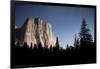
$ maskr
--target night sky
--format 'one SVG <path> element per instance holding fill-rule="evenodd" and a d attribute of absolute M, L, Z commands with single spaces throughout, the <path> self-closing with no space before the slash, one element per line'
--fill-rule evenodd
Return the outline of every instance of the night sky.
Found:
<path fill-rule="evenodd" d="M 85 18 L 89 28 L 92 35 L 94 36 L 94 28 L 95 10 L 94 8 L 90 8 L 76 7 L 72 7 L 56 6 L 45 6 L 41 5 L 43 6 L 39 5 L 28 5 L 30 4 L 26 5 L 19 4 L 15 6 L 15 22 L 16 26 L 21 27 L 27 17 L 33 16 L 37 16 L 44 20 L 48 21 L 52 26 L 52 30 L 54 34 L 54 35 L 58 37 L 61 44 L 65 49 L 67 44 L 72 45 L 73 45 L 75 35 L 76 33 L 78 37 L 81 25 L 83 18 Z"/>

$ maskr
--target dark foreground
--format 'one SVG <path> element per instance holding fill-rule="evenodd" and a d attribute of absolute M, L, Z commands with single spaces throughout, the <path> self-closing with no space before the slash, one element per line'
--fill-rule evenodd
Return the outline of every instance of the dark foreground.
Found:
<path fill-rule="evenodd" d="M 27 48 L 27 46 L 25 45 L 22 47 L 18 47 L 20 46 L 14 47 L 16 46 L 11 47 L 11 68 L 16 68 L 29 67 L 33 67 L 46 66 L 50 66 L 61 65 L 65 65 L 80 64 L 85 64 L 92 63 L 96 63 L 96 47 L 94 45 L 90 46 L 87 46 L 87 48 L 78 48 L 80 49 L 75 48 L 71 47 L 73 48 L 64 49 L 55 47 L 52 48 L 51 46 L 48 50 L 48 48 L 43 48 L 40 46 L 39 45 L 37 49 L 36 46 L 33 48 Z"/>

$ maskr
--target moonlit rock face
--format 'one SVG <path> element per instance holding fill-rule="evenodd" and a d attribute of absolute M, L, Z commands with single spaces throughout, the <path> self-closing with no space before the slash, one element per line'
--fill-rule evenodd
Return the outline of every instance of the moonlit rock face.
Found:
<path fill-rule="evenodd" d="M 15 29 L 17 29 L 18 28 L 15 24 Z"/>
<path fill-rule="evenodd" d="M 28 17 L 30 18 L 27 18 L 25 22 L 22 27 L 21 26 L 20 32 L 16 32 L 21 34 L 20 35 L 19 37 L 16 37 L 20 42 L 22 45 L 25 41 L 27 43 L 29 47 L 30 47 L 32 43 L 32 47 L 34 47 L 34 44 L 39 44 L 41 41 L 41 43 L 43 47 L 47 45 L 49 49 L 50 46 L 55 46 L 56 41 L 56 37 L 53 35 L 51 27 L 51 26 L 52 25 L 47 22 L 42 20 L 42 19 L 35 17 L 37 18 L 33 17 Z"/>

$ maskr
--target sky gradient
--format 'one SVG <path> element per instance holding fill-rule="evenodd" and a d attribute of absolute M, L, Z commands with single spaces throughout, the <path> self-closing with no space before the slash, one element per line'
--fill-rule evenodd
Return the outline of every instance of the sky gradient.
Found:
<path fill-rule="evenodd" d="M 94 35 L 94 24 L 95 20 L 94 22 L 95 16 L 95 10 L 94 8 L 90 8 L 76 7 L 72 7 L 52 6 L 31 5 L 29 5 L 19 4 L 15 6 L 15 25 L 19 27 L 21 27 L 27 17 L 33 16 L 37 16 L 44 20 L 48 21 L 52 26 L 52 30 L 54 34 L 54 35 L 58 37 L 61 44 L 61 46 L 62 44 L 65 49 L 67 44 L 72 45 L 73 45 L 75 35 L 76 33 L 78 37 L 79 34 L 81 25 L 83 18 L 85 18 L 89 28 L 92 35 L 93 37 Z"/>

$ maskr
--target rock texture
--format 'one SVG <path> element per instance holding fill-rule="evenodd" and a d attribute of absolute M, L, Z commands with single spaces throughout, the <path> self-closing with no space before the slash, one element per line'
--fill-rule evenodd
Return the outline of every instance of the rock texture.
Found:
<path fill-rule="evenodd" d="M 41 19 L 37 17 L 30 17 L 28 18 L 27 18 L 25 22 L 22 26 L 23 27 L 15 29 L 15 45 L 18 41 L 20 44 L 20 45 L 24 45 L 23 44 L 25 41 L 28 45 L 30 47 L 32 43 L 32 47 L 34 47 L 34 44 L 39 44 L 41 41 L 41 43 L 43 47 L 47 45 L 49 49 L 50 46 L 55 46 L 56 41 L 56 37 L 53 35 L 52 31 L 51 24 L 48 23 L 48 22 Z"/>

